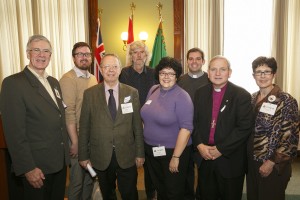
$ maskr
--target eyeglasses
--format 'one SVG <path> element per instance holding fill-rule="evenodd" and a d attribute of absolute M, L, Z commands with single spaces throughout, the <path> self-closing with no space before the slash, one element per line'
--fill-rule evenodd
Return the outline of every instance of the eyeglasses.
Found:
<path fill-rule="evenodd" d="M 273 72 L 268 70 L 269 71 L 255 71 L 253 74 L 256 76 L 262 76 L 264 74 L 265 75 L 269 75 L 273 74 Z"/>
<path fill-rule="evenodd" d="M 105 69 L 103 70 L 107 70 L 111 69 L 115 70 L 119 68 L 119 66 L 115 65 L 104 65 L 106 66 L 101 66 L 101 68 Z"/>
<path fill-rule="evenodd" d="M 49 54 L 50 56 L 52 52 L 48 49 L 43 49 L 36 48 L 28 50 L 31 51 L 34 55 L 38 55 L 42 53 L 45 55 L 49 56 Z"/>
<path fill-rule="evenodd" d="M 79 53 L 75 53 L 74 55 L 80 58 L 85 57 L 90 58 L 92 54 L 93 53 L 87 53 L 77 52 Z"/>
<path fill-rule="evenodd" d="M 173 73 L 159 72 L 159 75 L 162 77 L 167 77 L 165 76 L 169 77 L 173 77 L 171 78 L 175 77 L 175 75 L 177 74 Z"/>

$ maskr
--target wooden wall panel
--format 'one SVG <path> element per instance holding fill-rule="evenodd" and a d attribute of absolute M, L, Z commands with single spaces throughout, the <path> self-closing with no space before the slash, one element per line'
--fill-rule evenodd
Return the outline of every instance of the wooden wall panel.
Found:
<path fill-rule="evenodd" d="M 98 0 L 89 0 L 88 7 L 89 25 L 89 35 L 90 45 L 93 51 L 96 47 L 96 43 L 97 37 L 96 33 L 97 31 L 97 27 L 98 9 Z"/>
<path fill-rule="evenodd" d="M 174 20 L 174 58 L 175 58 L 180 61 L 183 66 L 185 61 L 184 56 L 184 0 L 173 0 L 173 6 L 174 12 L 173 10 Z"/>

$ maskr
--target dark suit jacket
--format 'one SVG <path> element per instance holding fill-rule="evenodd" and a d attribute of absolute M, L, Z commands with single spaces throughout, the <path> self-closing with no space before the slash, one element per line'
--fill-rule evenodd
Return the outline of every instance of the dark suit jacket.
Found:
<path fill-rule="evenodd" d="M 253 122 L 251 102 L 251 95 L 244 89 L 235 85 L 230 82 L 229 81 L 222 101 L 217 121 L 215 135 L 215 144 L 217 148 L 222 154 L 222 156 L 215 160 L 217 166 L 223 177 L 230 178 L 240 176 L 245 173 L 246 167 L 246 142 L 251 132 L 253 126 Z M 194 115 L 194 130 L 192 135 L 193 139 L 193 144 L 197 146 L 202 143 L 208 145 L 211 124 L 212 110 L 212 85 L 211 83 L 197 90 L 195 95 L 194 106 L 195 110 Z M 226 106 L 224 110 L 221 113 L 221 109 Z"/>
<path fill-rule="evenodd" d="M 61 170 L 65 164 L 69 165 L 69 160 L 68 137 L 66 129 L 63 103 L 61 98 L 57 98 L 54 88 L 58 91 L 61 97 L 62 97 L 60 87 L 58 81 L 52 77 L 47 78 L 51 86 L 57 101 L 59 108 L 55 103 L 45 88 L 29 69 L 26 67 L 22 72 L 15 74 L 4 79 L 2 87 L 0 102 L 0 107 L 2 116 L 4 132 L 5 137 L 12 160 L 13 167 L 16 175 L 21 175 L 32 170 L 36 167 L 40 168 L 44 174 L 50 174 Z"/>
<path fill-rule="evenodd" d="M 119 83 L 119 102 L 118 109 L 115 121 L 112 120 L 106 101 L 104 84 L 102 83 L 87 89 L 84 93 L 80 119 L 79 142 L 79 160 L 82 161 L 90 159 L 92 166 L 99 170 L 104 170 L 110 165 L 113 149 L 113 144 L 114 142 L 116 156 L 119 166 L 124 169 L 135 165 L 135 158 L 138 157 L 144 158 L 144 147 L 142 122 L 140 115 L 140 107 L 139 96 L 137 90 L 125 84 Z M 124 97 L 130 97 L 129 103 L 132 103 L 133 109 L 133 113 L 123 114 L 122 115 L 121 106 L 124 102 Z"/>

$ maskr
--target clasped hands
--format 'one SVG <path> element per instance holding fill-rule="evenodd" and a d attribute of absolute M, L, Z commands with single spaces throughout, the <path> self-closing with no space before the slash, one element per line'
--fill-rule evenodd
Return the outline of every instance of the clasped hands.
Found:
<path fill-rule="evenodd" d="M 199 144 L 197 147 L 198 150 L 202 157 L 206 160 L 214 160 L 221 156 L 222 155 L 219 151 L 216 146 L 210 146 L 202 144 Z"/>

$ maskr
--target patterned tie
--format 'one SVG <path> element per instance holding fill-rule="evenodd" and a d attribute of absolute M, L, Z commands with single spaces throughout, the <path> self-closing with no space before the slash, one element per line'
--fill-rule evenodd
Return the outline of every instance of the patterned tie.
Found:
<path fill-rule="evenodd" d="M 109 109 L 113 120 L 115 120 L 117 111 L 116 108 L 116 102 L 113 94 L 113 90 L 111 89 L 108 90 L 110 94 L 108 102 L 108 107 Z"/>

